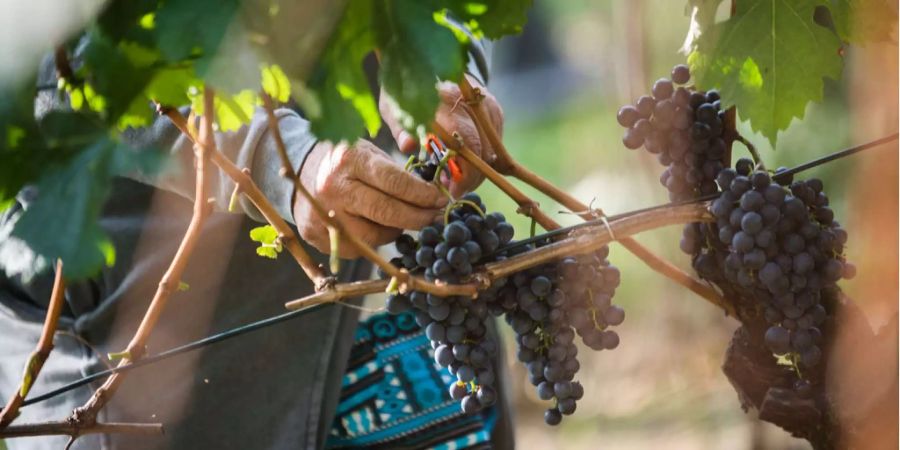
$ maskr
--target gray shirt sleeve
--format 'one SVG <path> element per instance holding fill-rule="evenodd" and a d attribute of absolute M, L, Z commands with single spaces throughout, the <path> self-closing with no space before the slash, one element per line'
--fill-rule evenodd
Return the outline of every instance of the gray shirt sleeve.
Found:
<path fill-rule="evenodd" d="M 216 147 L 240 168 L 248 169 L 254 181 L 284 219 L 293 223 L 291 203 L 293 191 L 292 184 L 280 176 L 281 162 L 275 142 L 269 128 L 267 116 L 262 108 L 257 108 L 250 123 L 235 131 L 215 133 Z M 133 175 L 135 179 L 192 199 L 194 195 L 193 145 L 190 140 L 174 127 L 167 118 L 158 118 L 151 127 L 126 131 L 125 140 L 137 148 L 162 147 L 170 152 L 174 165 L 157 176 Z M 310 131 L 308 122 L 289 109 L 278 109 L 274 113 L 295 173 L 317 140 Z M 219 169 L 209 171 L 211 195 L 217 210 L 227 211 L 235 183 Z M 243 212 L 255 220 L 264 222 L 264 217 L 243 194 L 237 204 L 237 212 Z"/>

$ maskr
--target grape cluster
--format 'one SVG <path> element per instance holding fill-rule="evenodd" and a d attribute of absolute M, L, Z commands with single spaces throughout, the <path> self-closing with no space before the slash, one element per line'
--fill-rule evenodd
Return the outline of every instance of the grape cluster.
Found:
<path fill-rule="evenodd" d="M 496 356 L 497 344 L 487 332 L 490 318 L 487 301 L 476 301 L 463 297 L 443 297 L 414 290 L 407 294 L 395 293 L 388 297 L 386 307 L 389 312 L 398 313 L 414 308 L 416 321 L 433 345 L 435 361 L 458 378 L 450 387 L 450 397 L 461 401 L 461 408 L 466 413 L 473 413 L 496 402 L 495 373 L 492 363 Z M 400 236 L 395 243 L 400 255 L 391 262 L 429 280 L 439 280 L 449 283 L 459 283 L 472 273 L 473 265 L 497 259 L 490 255 L 513 238 L 514 230 L 501 213 L 483 214 L 485 208 L 477 194 L 467 194 L 449 214 L 447 224 L 439 223 L 421 229 L 418 240 L 406 234 Z"/>
<path fill-rule="evenodd" d="M 567 258 L 528 269 L 507 277 L 497 279 L 474 300 L 460 297 L 441 297 L 422 292 L 396 293 L 389 296 L 386 307 L 391 314 L 413 309 L 417 321 L 433 345 L 435 361 L 458 378 L 449 388 L 451 397 L 460 400 L 462 410 L 469 414 L 496 402 L 495 372 L 491 364 L 498 347 L 486 330 L 491 316 L 502 316 L 516 334 L 517 358 L 526 365 L 531 383 L 536 387 L 540 398 L 556 402 L 545 413 L 545 421 L 551 425 L 560 424 L 563 415 L 572 414 L 584 393 L 583 386 L 573 379 L 580 368 L 575 340 L 578 335 L 593 350 L 613 349 L 619 345 L 619 335 L 608 328 L 623 323 L 625 311 L 611 302 L 620 280 L 619 270 L 607 262 L 608 246 L 593 253 Z M 504 259 L 534 249 L 533 245 L 515 244 L 513 228 L 500 213 L 483 214 L 485 208 L 477 194 L 466 194 L 448 214 L 447 224 L 440 223 L 421 229 L 417 240 L 409 235 L 402 235 L 395 243 L 400 255 L 390 262 L 426 279 L 452 283 L 466 282 L 475 265 Z"/>
<path fill-rule="evenodd" d="M 814 368 L 822 358 L 820 329 L 828 314 L 822 303 L 823 295 L 838 288 L 836 284 L 842 277 L 851 278 L 855 271 L 853 264 L 845 263 L 842 254 L 849 235 L 835 220 L 821 180 L 815 178 L 790 183 L 789 190 L 773 181 L 767 171 L 750 171 L 749 160 L 736 169 L 726 169 L 719 174 L 718 180 L 724 191 L 711 208 L 718 221 L 719 240 L 729 246 L 729 253 L 725 259 L 724 274 L 729 281 L 747 289 L 754 289 L 757 297 L 765 306 L 765 319 L 769 326 L 764 341 L 775 354 L 788 355 L 803 368 Z"/>
<path fill-rule="evenodd" d="M 740 289 L 761 305 L 767 327 L 763 341 L 774 354 L 785 355 L 792 364 L 804 369 L 817 369 L 822 358 L 822 328 L 829 316 L 826 299 L 835 297 L 838 291 L 837 282 L 842 278 L 853 278 L 856 268 L 844 259 L 842 254 L 849 235 L 834 218 L 822 181 L 814 178 L 803 181 L 792 181 L 789 176 L 775 176 L 788 186 L 781 185 L 766 171 L 753 169 L 753 162 L 743 157 L 732 167 L 718 173 L 717 182 L 724 192 L 711 204 L 711 211 L 716 218 L 715 228 L 697 224 L 687 224 L 681 246 L 684 251 L 694 255 L 694 266 L 701 276 Z M 801 394 L 810 392 L 809 380 L 799 379 L 794 389 Z M 716 246 L 725 248 L 720 253 Z"/>
<path fill-rule="evenodd" d="M 624 310 L 610 303 L 620 280 L 618 269 L 610 265 L 606 259 L 608 248 L 604 247 L 593 254 L 567 258 L 558 262 L 543 265 L 520 272 L 505 280 L 499 280 L 500 288 L 496 290 L 489 310 L 496 315 L 502 315 L 516 334 L 517 359 L 526 365 L 530 381 L 536 388 L 539 399 L 555 401 L 554 406 L 546 410 L 544 417 L 546 424 L 558 425 L 564 416 L 574 413 L 577 401 L 584 395 L 584 388 L 574 378 L 580 368 L 575 341 L 576 333 L 587 346 L 595 350 L 612 349 L 619 345 L 619 336 L 607 327 L 621 324 L 624 319 Z"/>
<path fill-rule="evenodd" d="M 724 138 L 724 113 L 721 109 L 720 94 L 714 90 L 703 92 L 685 85 L 690 79 L 690 71 L 686 65 L 677 65 L 672 70 L 671 79 L 661 78 L 654 83 L 651 95 L 640 96 L 633 105 L 623 106 L 618 112 L 617 119 L 619 124 L 626 128 L 622 143 L 629 149 L 636 149 L 642 146 L 651 153 L 657 155 L 659 162 L 667 167 L 660 176 L 660 183 L 667 188 L 672 201 L 686 200 L 698 196 L 717 192 L 716 176 L 725 166 L 727 147 Z"/>

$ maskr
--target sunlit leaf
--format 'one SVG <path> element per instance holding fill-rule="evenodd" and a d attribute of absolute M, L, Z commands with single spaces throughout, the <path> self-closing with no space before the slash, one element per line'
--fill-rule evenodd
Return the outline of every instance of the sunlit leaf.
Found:
<path fill-rule="evenodd" d="M 737 106 L 739 115 L 750 122 L 752 129 L 762 133 L 774 146 L 779 131 L 787 128 L 795 118 L 803 118 L 808 102 L 822 100 L 825 78 L 838 79 L 841 72 L 842 60 L 839 54 L 841 42 L 832 32 L 813 21 L 814 11 L 819 2 L 815 0 L 745 0 L 738 2 L 734 16 L 703 31 L 697 42 L 697 49 L 689 58 L 697 85 L 703 89 L 717 88 L 721 91 L 723 107 Z"/>

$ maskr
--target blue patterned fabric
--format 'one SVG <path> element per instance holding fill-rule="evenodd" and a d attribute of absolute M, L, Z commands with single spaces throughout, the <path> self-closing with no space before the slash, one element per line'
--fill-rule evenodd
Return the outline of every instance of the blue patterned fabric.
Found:
<path fill-rule="evenodd" d="M 416 323 L 411 312 L 397 315 L 379 314 L 359 323 L 347 371 L 343 379 L 341 398 L 326 447 L 332 449 L 346 448 L 391 449 L 490 449 L 490 437 L 497 415 L 495 406 L 472 416 L 463 414 L 457 401 L 450 398 L 447 386 L 456 379 L 445 369 L 436 364 L 430 343 Z"/>

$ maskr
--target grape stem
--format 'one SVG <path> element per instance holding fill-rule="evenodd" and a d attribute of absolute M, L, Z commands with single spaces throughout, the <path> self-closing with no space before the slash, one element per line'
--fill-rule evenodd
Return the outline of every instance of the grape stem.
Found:
<path fill-rule="evenodd" d="M 6 405 L 0 413 L 0 431 L 5 430 L 18 415 L 18 411 L 39 375 L 44 363 L 49 356 L 54 346 L 53 342 L 59 317 L 65 300 L 65 282 L 62 275 L 63 262 L 58 259 L 56 265 L 55 277 L 48 308 L 40 338 L 35 349 L 28 358 L 20 385 L 11 396 Z"/>
<path fill-rule="evenodd" d="M 475 166 L 486 175 L 496 167 L 498 172 L 515 177 L 545 194 L 572 212 L 581 212 L 579 216 L 586 220 L 595 219 L 604 215 L 602 210 L 590 208 L 543 178 L 519 164 L 513 159 L 503 143 L 498 133 L 489 120 L 485 105 L 481 102 L 483 95 L 478 89 L 473 87 L 464 76 L 459 85 L 461 92 L 466 101 L 465 106 L 476 126 L 487 138 L 496 156 L 496 160 L 490 165 Z M 626 236 L 616 242 L 618 242 L 640 259 L 652 269 L 689 289 L 715 305 L 722 305 L 727 303 L 716 290 L 657 255 L 633 239 Z M 559 228 L 559 224 L 550 228 L 541 224 L 548 230 Z M 481 170 L 483 166 L 487 166 L 487 170 Z M 497 177 L 488 177 L 493 181 Z M 512 198 L 518 202 L 520 199 Z"/>
<path fill-rule="evenodd" d="M 459 136 L 450 133 L 435 121 L 431 126 L 436 135 L 444 141 L 446 145 L 457 147 L 453 150 L 461 156 L 471 165 L 480 172 L 519 205 L 518 212 L 533 219 L 547 231 L 560 228 L 559 224 L 540 209 L 538 204 L 517 188 L 508 180 L 495 170 L 457 138 Z"/>
<path fill-rule="evenodd" d="M 761 170 L 765 170 L 765 165 L 755 146 L 747 139 L 739 133 L 735 132 L 734 136 L 734 140 L 742 143 L 750 154 L 757 168 Z"/>

